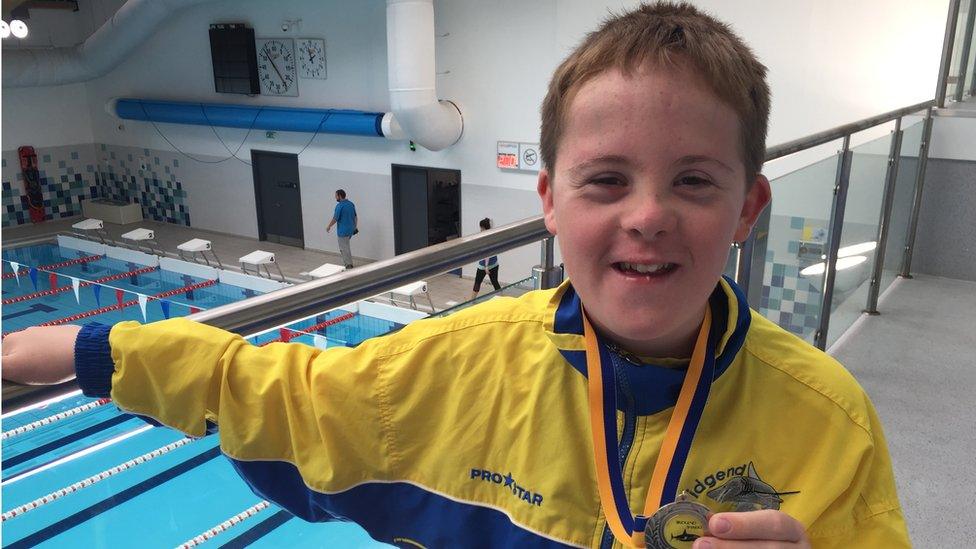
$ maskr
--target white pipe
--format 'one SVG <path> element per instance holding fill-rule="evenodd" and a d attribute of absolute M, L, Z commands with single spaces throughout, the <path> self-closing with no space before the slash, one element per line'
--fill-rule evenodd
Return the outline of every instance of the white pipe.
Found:
<path fill-rule="evenodd" d="M 391 108 L 394 118 L 388 122 L 384 117 L 384 134 L 388 125 L 393 133 L 399 128 L 414 142 L 432 151 L 443 150 L 460 140 L 463 128 L 461 113 L 455 104 L 449 101 L 437 101 L 435 82 L 435 40 L 433 0 L 387 0 L 388 79 Z"/>
<path fill-rule="evenodd" d="M 107 74 L 136 48 L 151 36 L 162 22 L 178 10 L 211 0 L 128 0 L 120 9 L 82 44 L 72 48 L 38 49 L 4 49 L 3 56 L 2 88 L 13 88 L 69 84 L 87 81 Z"/>

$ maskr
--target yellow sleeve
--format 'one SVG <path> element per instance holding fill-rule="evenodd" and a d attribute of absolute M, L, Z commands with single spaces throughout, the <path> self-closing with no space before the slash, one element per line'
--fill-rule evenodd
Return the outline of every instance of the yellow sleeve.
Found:
<path fill-rule="evenodd" d="M 262 347 L 253 346 L 237 335 L 180 318 L 144 325 L 129 321 L 115 325 L 109 338 L 115 369 L 112 379 L 112 398 L 122 409 L 152 418 L 192 436 L 205 435 L 207 419 L 218 423 L 223 452 L 238 460 L 280 460 L 296 464 L 309 487 L 334 491 L 354 484 L 364 477 L 383 478 L 390 468 L 386 443 L 392 435 L 381 401 L 380 364 L 375 345 L 323 350 L 300 344 L 275 343 Z"/>
<path fill-rule="evenodd" d="M 874 408 L 868 397 L 864 395 L 866 411 L 870 427 L 872 443 L 862 456 L 859 468 L 852 481 L 850 490 L 837 499 L 818 521 L 811 526 L 808 532 L 814 548 L 883 547 L 887 549 L 910 548 L 911 544 L 897 495 L 889 453 L 881 425 Z"/>

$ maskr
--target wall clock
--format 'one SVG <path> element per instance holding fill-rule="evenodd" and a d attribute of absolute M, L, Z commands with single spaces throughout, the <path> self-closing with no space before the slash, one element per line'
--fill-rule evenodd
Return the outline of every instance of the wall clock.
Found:
<path fill-rule="evenodd" d="M 327 79 L 327 69 L 325 53 L 325 43 L 324 39 L 307 38 L 298 38 L 296 42 L 299 76 L 303 78 L 322 79 Z"/>
<path fill-rule="evenodd" d="M 258 71 L 261 93 L 266 95 L 297 96 L 298 92 L 295 47 L 293 39 L 279 38 L 255 39 L 258 64 Z"/>

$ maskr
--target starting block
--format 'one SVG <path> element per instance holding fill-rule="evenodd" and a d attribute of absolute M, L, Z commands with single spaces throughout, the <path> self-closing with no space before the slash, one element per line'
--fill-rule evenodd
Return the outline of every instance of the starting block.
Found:
<path fill-rule="evenodd" d="M 323 278 L 337 274 L 345 270 L 344 266 L 328 263 L 326 263 L 310 271 L 301 273 L 303 276 L 307 276 L 314 279 Z"/>
<path fill-rule="evenodd" d="M 141 228 L 121 234 L 121 238 L 125 240 L 131 241 L 134 249 L 141 252 L 140 245 L 143 244 L 146 246 L 150 254 L 157 255 L 163 255 L 162 253 L 158 253 L 155 248 L 155 244 L 154 231 L 150 229 Z"/>
<path fill-rule="evenodd" d="M 179 245 L 178 248 L 180 258 L 185 260 L 184 252 L 189 252 L 191 260 L 197 264 L 196 255 L 198 252 L 205 261 L 208 267 L 210 262 L 206 254 L 209 251 L 214 258 L 219 268 L 222 269 L 222 265 L 216 254 L 213 250 L 211 241 L 202 239 L 195 238 Z"/>
<path fill-rule="evenodd" d="M 75 229 L 77 235 L 90 240 L 90 234 L 95 234 L 100 242 L 100 243 L 108 245 L 108 235 L 104 228 L 104 222 L 100 219 L 89 218 L 73 224 L 71 228 Z"/>
<path fill-rule="evenodd" d="M 400 305 L 409 305 L 412 309 L 417 310 L 417 305 L 415 297 L 422 294 L 426 296 L 432 313 L 436 311 L 431 298 L 426 281 L 421 280 L 398 287 L 389 292 L 389 299 L 393 304 Z"/>
<path fill-rule="evenodd" d="M 272 279 L 272 275 L 268 265 L 275 264 L 282 282 L 286 281 L 285 280 L 283 273 L 275 260 L 275 256 L 272 252 L 268 252 L 260 250 L 257 250 L 239 258 L 242 271 L 246 274 L 252 274 L 247 271 L 247 266 L 250 265 L 254 267 L 256 276 L 261 276 L 261 266 L 263 265 L 267 274 L 267 278 Z"/>

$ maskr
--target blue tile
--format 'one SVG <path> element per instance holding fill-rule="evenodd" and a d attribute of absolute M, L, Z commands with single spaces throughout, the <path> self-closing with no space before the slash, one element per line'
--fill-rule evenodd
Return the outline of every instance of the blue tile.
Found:
<path fill-rule="evenodd" d="M 802 230 L 804 226 L 805 219 L 801 217 L 790 217 L 790 227 L 793 229 L 798 229 Z"/>

